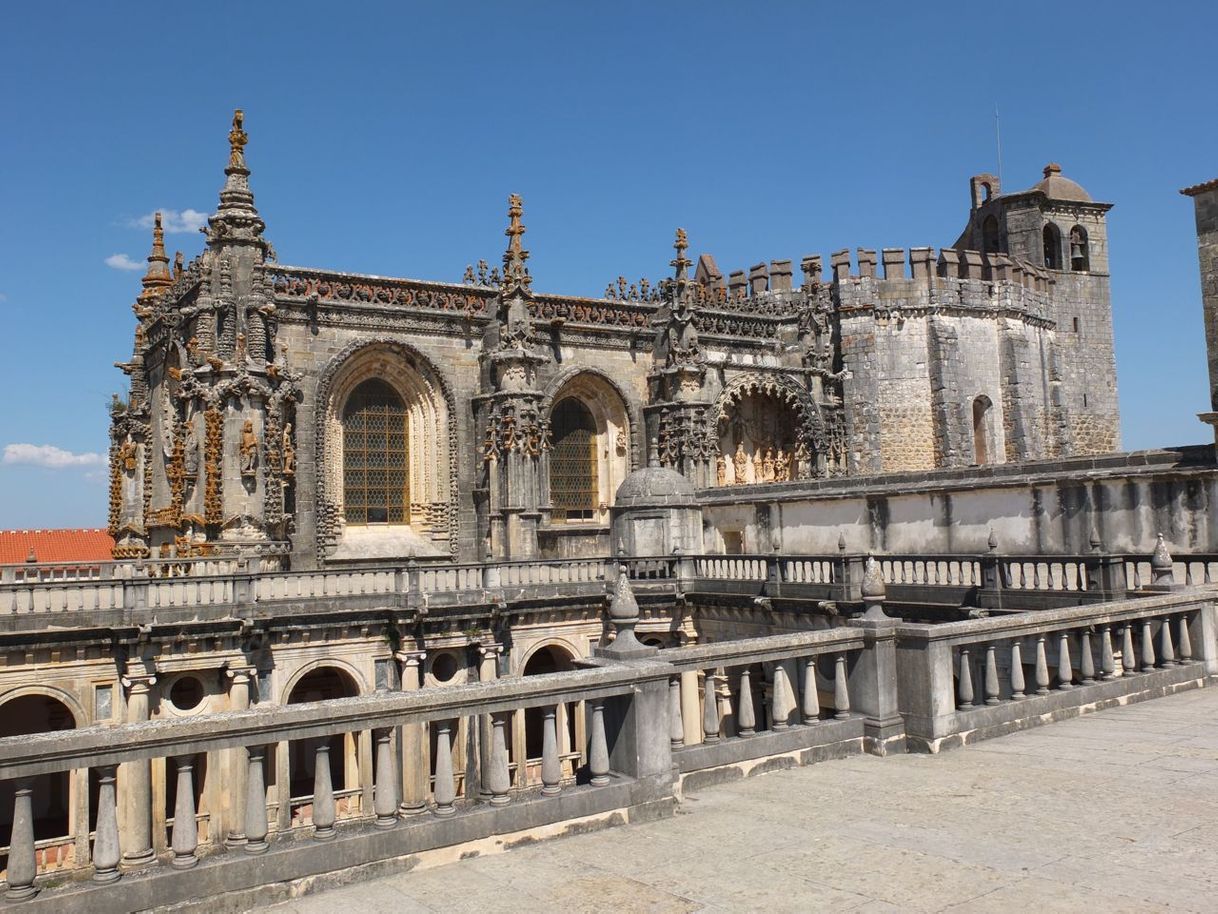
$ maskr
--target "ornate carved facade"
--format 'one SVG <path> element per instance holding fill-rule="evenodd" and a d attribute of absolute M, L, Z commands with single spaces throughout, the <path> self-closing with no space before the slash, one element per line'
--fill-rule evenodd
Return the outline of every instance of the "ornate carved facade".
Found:
<path fill-rule="evenodd" d="M 241 112 L 234 117 L 223 190 L 200 257 L 171 268 L 158 223 L 139 299 L 133 356 L 119 366 L 130 377 L 130 393 L 112 407 L 110 526 L 120 555 L 237 553 L 284 554 L 295 567 L 428 556 L 468 560 L 605 553 L 610 509 L 621 480 L 653 457 L 702 488 L 751 485 L 1113 450 L 1117 436 L 1104 214 L 1108 210 L 1055 170 L 1028 192 L 977 197 L 958 248 L 836 252 L 826 276 L 819 255 L 803 258 L 799 285 L 787 260 L 724 275 L 709 255 L 692 262 L 685 232 L 678 229 L 670 279 L 611 284 L 602 300 L 537 293 L 527 267 L 521 199 L 511 196 L 502 267 L 471 266 L 460 284 L 346 274 L 278 264 L 250 190 Z M 1082 351 L 1090 368 L 1080 373 L 1071 360 Z"/>

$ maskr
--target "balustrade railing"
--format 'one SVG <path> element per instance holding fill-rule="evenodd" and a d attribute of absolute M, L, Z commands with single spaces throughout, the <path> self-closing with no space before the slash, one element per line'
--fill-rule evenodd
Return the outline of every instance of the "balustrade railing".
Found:
<path fill-rule="evenodd" d="M 982 582 L 981 559 L 971 556 L 954 556 L 928 557 L 892 555 L 876 555 L 885 584 L 899 584 L 933 586 L 954 586 L 969 587 L 980 586 Z"/>
<path fill-rule="evenodd" d="M 777 734 L 799 728 L 794 739 L 816 740 L 824 734 L 817 729 L 824 722 L 852 719 L 851 673 L 865 644 L 862 631 L 851 626 L 827 630 L 712 643 L 665 650 L 660 656 L 675 669 L 669 683 L 669 737 L 674 756 L 684 773 L 723 762 L 723 753 L 710 754 L 694 749 L 724 742 L 737 743 L 728 757 L 737 760 L 768 754 L 761 745 L 745 746 L 741 743 L 761 734 Z M 861 738 L 861 726 L 849 738 Z"/>
<path fill-rule="evenodd" d="M 1213 628 L 1213 594 L 1184 591 L 1151 597 L 932 625 L 899 624 L 898 641 L 907 672 L 903 679 L 902 706 L 909 735 L 930 745 L 980 729 L 987 735 L 1052 712 L 1156 689 L 1169 689 L 1202 680 L 1218 671 Z M 1031 700 L 1053 698 L 1049 709 Z M 1152 682 L 1145 674 L 1164 674 Z"/>
<path fill-rule="evenodd" d="M 605 812 L 631 803 L 630 783 L 643 779 L 660 783 L 671 777 L 668 760 L 642 760 L 617 747 L 642 744 L 644 737 L 628 728 L 665 727 L 663 695 L 670 668 L 658 662 L 627 666 L 611 664 L 547 675 L 401 692 L 379 692 L 353 698 L 108 727 L 102 726 L 0 739 L 0 781 L 13 782 L 15 797 L 5 879 L 6 900 L 30 898 L 40 889 L 40 877 L 65 866 L 91 866 L 94 884 L 110 884 L 126 877 L 117 809 L 137 796 L 115 777 L 119 764 L 164 756 L 173 792 L 164 860 L 171 871 L 193 869 L 204 852 L 262 854 L 279 839 L 282 826 L 324 842 L 346 832 L 348 824 L 369 823 L 383 829 L 454 816 L 479 814 L 481 797 L 492 807 L 607 788 L 616 791 L 601 803 Z M 49 799 L 33 793 L 48 786 L 47 774 L 90 769 L 97 785 L 83 821 L 96 821 L 89 861 L 76 861 L 69 851 L 50 859 L 47 842 L 34 840 L 35 811 Z M 227 850 L 212 836 L 213 816 L 196 808 L 200 779 L 241 767 L 243 793 L 230 798 L 234 815 L 229 829 L 242 833 L 238 850 Z M 267 793 L 274 747 L 293 755 L 310 754 L 313 794 L 292 796 L 285 822 L 278 823 Z M 372 808 L 364 808 L 361 789 L 333 782 L 332 737 L 367 733 L 372 746 Z M 509 766 L 510 720 L 537 708 L 542 734 L 537 783 L 527 775 L 514 784 Z M 470 736 L 462 722 L 487 719 L 489 736 L 479 767 L 467 769 L 460 741 Z M 575 747 L 556 730 L 565 709 L 586 708 L 586 719 L 570 729 L 586 742 Z M 557 801 L 528 818 L 508 817 L 505 827 L 564 819 L 567 806 Z M 628 710 L 650 684 L 653 701 L 633 715 Z M 585 813 L 599 809 L 595 801 L 572 800 Z M 416 849 L 416 839 L 407 837 L 394 854 Z M 477 834 L 495 834 L 495 820 L 485 820 Z M 639 795 L 649 802 L 655 790 L 649 786 Z M 72 836 L 53 843 L 76 848 Z M 439 832 L 433 846 L 442 846 L 448 833 Z M 170 904 L 174 888 L 156 898 Z"/>

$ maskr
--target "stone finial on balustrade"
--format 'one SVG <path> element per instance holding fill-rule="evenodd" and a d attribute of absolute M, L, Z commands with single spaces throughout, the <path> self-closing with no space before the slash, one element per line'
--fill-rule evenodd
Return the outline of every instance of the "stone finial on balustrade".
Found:
<path fill-rule="evenodd" d="M 1157 586 L 1169 586 L 1174 584 L 1173 559 L 1166 546 L 1163 534 L 1158 533 L 1156 544 L 1150 559 L 1150 563 L 1153 584 Z"/>
<path fill-rule="evenodd" d="M 998 545 L 998 541 L 995 533 L 992 527 L 989 530 L 987 542 L 987 547 L 990 553 L 996 552 Z"/>
<path fill-rule="evenodd" d="M 626 565 L 620 563 L 613 593 L 608 608 L 608 617 L 616 631 L 616 637 L 611 644 L 596 651 L 597 655 L 613 659 L 629 659 L 652 655 L 657 652 L 657 648 L 645 645 L 639 642 L 635 634 L 635 628 L 639 621 L 639 608 L 631 587 Z"/>
<path fill-rule="evenodd" d="M 861 586 L 861 593 L 865 611 L 862 618 L 874 620 L 881 620 L 887 618 L 882 606 L 886 598 L 886 587 L 882 574 L 880 565 L 873 556 L 869 554 L 866 561 Z"/>
<path fill-rule="evenodd" d="M 837 547 L 840 553 L 846 552 L 847 544 L 844 530 L 840 532 L 837 544 Z"/>

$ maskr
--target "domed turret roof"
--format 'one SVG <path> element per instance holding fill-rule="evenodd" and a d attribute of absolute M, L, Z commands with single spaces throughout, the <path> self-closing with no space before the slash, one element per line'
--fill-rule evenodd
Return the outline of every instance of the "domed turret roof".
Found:
<path fill-rule="evenodd" d="M 1050 163 L 1043 169 L 1044 178 L 1029 190 L 1043 192 L 1046 197 L 1052 200 L 1093 203 L 1093 199 L 1082 186 L 1061 174 L 1061 166 L 1056 163 Z"/>
<path fill-rule="evenodd" d="M 692 483 L 679 472 L 654 464 L 645 468 L 641 468 L 632 472 L 624 479 L 616 493 L 615 505 L 619 507 L 643 505 L 683 504 L 695 500 L 695 489 Z"/>

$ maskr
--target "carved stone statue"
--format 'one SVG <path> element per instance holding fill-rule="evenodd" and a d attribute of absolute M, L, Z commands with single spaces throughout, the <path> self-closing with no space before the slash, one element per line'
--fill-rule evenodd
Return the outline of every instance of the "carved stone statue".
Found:
<path fill-rule="evenodd" d="M 282 435 L 282 459 L 283 473 L 284 477 L 294 477 L 296 454 L 292 439 L 292 424 L 289 422 L 285 424 Z"/>
<path fill-rule="evenodd" d="M 726 460 L 723 454 L 719 454 L 716 459 L 716 478 L 718 487 L 726 485 Z"/>
<path fill-rule="evenodd" d="M 775 465 L 773 449 L 767 447 L 763 461 L 763 479 L 767 482 L 771 482 L 775 480 Z"/>
<path fill-rule="evenodd" d="M 757 448 L 754 452 L 753 457 L 754 482 L 759 483 L 764 481 L 764 458 L 761 449 Z"/>
<path fill-rule="evenodd" d="M 736 449 L 733 459 L 735 478 L 735 484 L 744 484 L 746 480 L 748 461 L 742 442 L 737 442 Z"/>
<path fill-rule="evenodd" d="M 137 467 L 138 445 L 128 437 L 120 446 L 118 454 L 121 464 L 125 473 L 134 473 Z"/>
<path fill-rule="evenodd" d="M 199 470 L 199 452 L 195 434 L 194 418 L 185 422 L 182 430 L 184 447 L 184 471 L 187 478 L 192 479 L 197 478 Z"/>
<path fill-rule="evenodd" d="M 794 459 L 796 467 L 797 477 L 801 479 L 810 477 L 811 473 L 810 468 L 810 458 L 808 448 L 802 440 L 797 443 L 794 453 Z"/>
<path fill-rule="evenodd" d="M 241 473 L 243 477 L 255 476 L 257 469 L 259 444 L 258 439 L 253 427 L 253 419 L 246 419 L 243 425 L 240 442 L 240 453 Z"/>
<path fill-rule="evenodd" d="M 783 449 L 779 448 L 774 460 L 775 472 L 775 481 L 787 481 L 790 477 L 790 459 Z"/>

